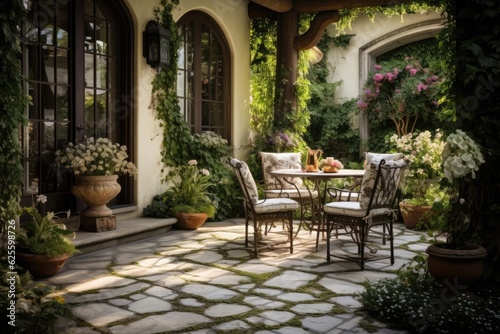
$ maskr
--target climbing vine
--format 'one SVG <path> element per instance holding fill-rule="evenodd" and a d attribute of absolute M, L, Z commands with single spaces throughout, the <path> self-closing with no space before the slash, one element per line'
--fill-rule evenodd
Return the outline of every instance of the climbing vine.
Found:
<path fill-rule="evenodd" d="M 22 1 L 11 0 L 3 3 L 0 15 L 0 24 L 2 32 L 0 36 L 0 68 L 2 72 L 0 79 L 0 178 L 5 181 L 0 191 L 0 227 L 4 227 L 8 220 L 14 219 L 18 213 L 20 198 L 22 194 L 23 178 L 22 156 L 19 133 L 21 125 L 25 124 L 24 109 L 27 101 L 22 88 L 23 81 L 21 64 L 20 33 L 19 29 L 26 15 Z"/>
<path fill-rule="evenodd" d="M 182 116 L 176 90 L 178 52 L 181 40 L 176 23 L 172 16 L 172 12 L 179 3 L 179 0 L 161 0 L 161 7 L 156 9 L 157 22 L 171 33 L 169 56 L 170 62 L 159 70 L 153 82 L 153 107 L 156 112 L 156 116 L 163 130 L 162 151 L 162 162 L 168 167 L 172 167 L 184 165 L 190 160 L 195 159 L 200 166 L 209 170 L 212 176 L 212 181 L 215 185 L 211 189 L 214 203 L 218 208 L 214 220 L 220 220 L 238 215 L 240 205 L 240 201 L 234 201 L 235 194 L 238 194 L 239 190 L 234 178 L 234 173 L 227 164 L 227 159 L 232 153 L 232 149 L 226 140 L 212 132 L 208 132 L 192 135 L 190 128 Z M 169 212 L 165 208 L 161 207 L 162 212 Z M 153 203 L 155 207 L 160 203 Z M 151 211 L 151 206 L 146 211 Z"/>

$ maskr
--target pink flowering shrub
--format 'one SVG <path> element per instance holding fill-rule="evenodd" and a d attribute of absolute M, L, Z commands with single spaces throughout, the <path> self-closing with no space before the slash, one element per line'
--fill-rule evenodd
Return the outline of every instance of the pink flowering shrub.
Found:
<path fill-rule="evenodd" d="M 394 122 L 398 136 L 402 136 L 413 132 L 418 118 L 421 117 L 426 118 L 428 114 L 437 110 L 438 103 L 436 95 L 438 86 L 442 79 L 427 68 L 423 68 L 417 60 L 412 57 L 406 57 L 405 60 L 388 62 L 382 65 L 378 64 L 374 66 L 375 70 L 370 76 L 366 83 L 358 101 L 357 105 L 359 109 L 367 113 L 372 114 L 381 119 L 388 119 Z"/>

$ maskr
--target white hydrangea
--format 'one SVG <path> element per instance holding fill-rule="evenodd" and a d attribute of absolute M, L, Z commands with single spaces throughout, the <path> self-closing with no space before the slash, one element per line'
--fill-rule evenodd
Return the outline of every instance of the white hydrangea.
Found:
<path fill-rule="evenodd" d="M 478 171 L 481 164 L 485 162 L 484 158 L 479 147 L 466 133 L 461 130 L 456 130 L 456 133 L 450 134 L 446 140 L 445 146 L 443 150 L 443 162 L 445 177 L 451 182 L 455 179 L 464 177 L 470 173 L 473 179 L 476 177 L 476 171 Z"/>

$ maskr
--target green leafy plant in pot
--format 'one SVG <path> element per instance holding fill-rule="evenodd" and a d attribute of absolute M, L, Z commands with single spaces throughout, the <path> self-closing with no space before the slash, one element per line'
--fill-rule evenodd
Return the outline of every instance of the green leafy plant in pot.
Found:
<path fill-rule="evenodd" d="M 206 169 L 198 169 L 198 164 L 196 160 L 190 160 L 186 165 L 173 168 L 166 176 L 165 181 L 172 186 L 166 191 L 164 195 L 171 205 L 171 211 L 178 220 L 176 226 L 187 229 L 196 229 L 204 223 L 206 219 L 214 217 L 217 208 L 216 202 L 211 199 L 213 195 L 209 192 L 209 188 L 213 185 L 210 181 L 210 172 Z M 191 217 L 196 217 L 196 222 L 189 223 L 185 220 Z"/>
<path fill-rule="evenodd" d="M 444 173 L 454 192 L 451 198 L 449 209 L 444 214 L 446 224 L 439 235 L 446 235 L 446 242 L 430 245 L 425 252 L 429 255 L 428 266 L 430 274 L 439 281 L 457 281 L 462 284 L 470 284 L 479 280 L 484 270 L 483 260 L 487 255 L 487 251 L 481 246 L 470 242 L 474 240 L 474 228 L 471 218 L 472 209 L 478 199 L 473 197 L 470 191 L 466 191 L 468 183 L 472 182 L 481 164 L 485 162 L 484 158 L 478 145 L 464 132 L 458 129 L 447 137 L 445 146 L 443 150 L 443 161 Z"/>
<path fill-rule="evenodd" d="M 35 206 L 39 205 L 43 207 L 47 199 L 45 195 L 37 195 L 31 207 L 24 207 L 21 211 L 21 223 L 16 236 L 17 246 L 16 259 L 18 263 L 29 271 L 32 276 L 37 277 L 48 277 L 57 273 L 62 267 L 67 259 L 73 255 L 77 250 L 68 238 L 76 235 L 75 233 L 67 230 L 65 225 L 61 223 L 56 223 L 55 219 L 59 218 L 54 212 L 40 213 Z M 66 212 L 68 218 L 70 211 Z"/>
<path fill-rule="evenodd" d="M 405 177 L 402 200 L 400 203 L 400 208 L 406 227 L 412 229 L 427 226 L 431 219 L 433 206 L 443 205 L 449 199 L 450 189 L 439 182 L 444 176 L 442 166 L 442 153 L 444 148 L 443 133 L 438 130 L 433 134 L 429 131 L 411 133 L 401 136 L 394 134 L 387 140 L 393 152 L 399 152 L 404 154 L 404 158 L 409 164 L 409 168 Z"/>

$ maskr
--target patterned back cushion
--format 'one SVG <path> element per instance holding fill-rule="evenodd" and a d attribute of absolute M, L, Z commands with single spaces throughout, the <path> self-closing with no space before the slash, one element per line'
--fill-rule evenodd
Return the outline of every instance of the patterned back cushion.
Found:
<path fill-rule="evenodd" d="M 246 195 L 244 189 L 245 187 L 248 191 L 249 198 L 245 199 L 255 203 L 258 201 L 258 190 L 255 182 L 250 170 L 249 171 L 248 165 L 244 162 L 234 158 L 230 159 L 230 163 L 233 168 L 237 168 L 238 164 L 242 164 L 240 169 L 241 173 L 241 178 L 239 173 L 236 173 L 241 186 L 242 186 L 245 197 Z"/>
<path fill-rule="evenodd" d="M 277 169 L 301 169 L 301 153 L 282 153 L 260 152 L 265 186 L 266 190 L 276 189 L 280 189 L 281 186 L 274 176 L 270 172 Z M 302 179 L 298 178 L 294 178 L 289 180 L 292 184 L 287 182 L 283 182 L 283 188 L 291 189 L 295 189 L 294 183 L 298 188 L 302 187 L 303 183 Z"/>
<path fill-rule="evenodd" d="M 361 208 L 363 209 L 367 209 L 369 204 L 370 198 L 374 190 L 374 185 L 377 172 L 379 164 L 381 160 L 385 160 L 387 165 L 392 161 L 396 161 L 400 160 L 400 163 L 404 163 L 402 153 L 388 154 L 382 154 L 369 152 L 365 152 L 365 161 L 364 165 L 365 173 L 362 180 L 359 199 Z"/>

